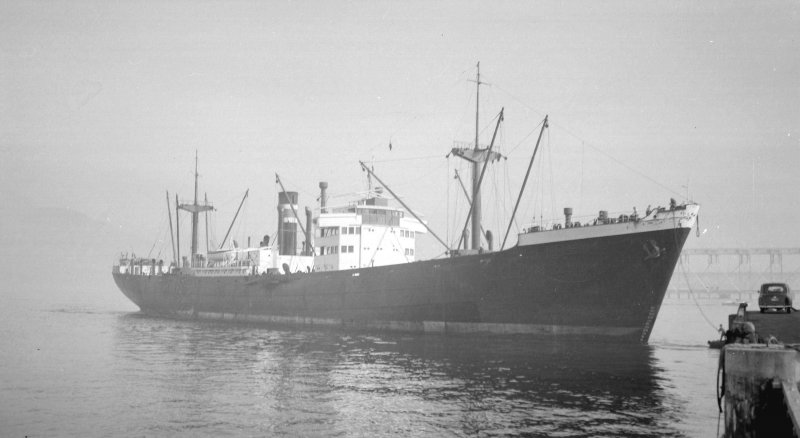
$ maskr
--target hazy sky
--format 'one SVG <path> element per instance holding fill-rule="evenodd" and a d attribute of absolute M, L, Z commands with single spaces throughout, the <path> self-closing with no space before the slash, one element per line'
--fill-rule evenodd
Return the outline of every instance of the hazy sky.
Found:
<path fill-rule="evenodd" d="M 489 143 L 496 113 L 506 109 L 496 148 L 511 158 L 488 175 L 484 194 L 487 226 L 502 235 L 545 113 L 551 118 L 518 221 L 560 216 L 562 207 L 573 206 L 576 216 L 596 215 L 599 208 L 618 212 L 690 197 L 702 205 L 700 227 L 707 232 L 689 243 L 693 247 L 800 246 L 798 191 L 800 187 L 800 3 L 796 1 L 543 2 L 199 1 L 0 2 L 0 184 L 3 206 L 65 206 L 150 239 L 165 230 L 165 190 L 190 198 L 195 149 L 200 155 L 201 188 L 217 206 L 215 235 L 222 236 L 245 189 L 252 190 L 238 233 L 255 236 L 275 232 L 276 171 L 290 190 L 300 191 L 301 207 L 316 202 L 318 180 L 328 181 L 333 196 L 364 190 L 367 182 L 357 160 L 374 161 L 375 171 L 442 235 L 455 236 L 467 212 L 453 174 L 456 167 L 469 174 L 461 162 L 444 158 L 455 141 L 471 141 L 474 136 L 475 63 L 480 61 L 482 78 L 491 85 L 481 88 L 481 142 Z M 439 250 L 432 238 L 425 251 L 431 256 Z"/>

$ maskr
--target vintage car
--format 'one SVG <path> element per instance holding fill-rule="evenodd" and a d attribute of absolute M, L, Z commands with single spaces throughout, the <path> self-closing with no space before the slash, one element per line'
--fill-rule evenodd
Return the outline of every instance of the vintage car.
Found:
<path fill-rule="evenodd" d="M 785 310 L 787 314 L 792 312 L 792 302 L 788 285 L 781 283 L 765 283 L 760 286 L 758 302 L 761 313 L 763 313 L 768 310 L 773 310 L 778 311 Z"/>

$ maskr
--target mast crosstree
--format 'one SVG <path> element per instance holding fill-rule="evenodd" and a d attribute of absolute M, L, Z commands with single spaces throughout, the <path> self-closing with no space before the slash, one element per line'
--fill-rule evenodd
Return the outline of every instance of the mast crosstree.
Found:
<path fill-rule="evenodd" d="M 196 151 L 195 179 L 194 186 L 194 200 L 192 204 L 179 204 L 178 209 L 192 213 L 192 231 L 191 252 L 192 262 L 194 262 L 195 255 L 198 253 L 198 231 L 199 213 L 213 210 L 215 208 L 206 202 L 201 205 L 198 201 L 198 156 Z"/>
<path fill-rule="evenodd" d="M 472 190 L 471 213 L 471 243 L 472 249 L 477 249 L 481 248 L 481 198 L 480 185 L 481 163 L 490 162 L 500 160 L 503 156 L 496 152 L 491 151 L 491 148 L 481 148 L 479 145 L 479 95 L 480 85 L 490 85 L 480 80 L 480 61 L 477 66 L 476 80 L 472 81 L 476 83 L 476 109 L 475 140 L 473 148 L 460 148 L 456 147 L 452 148 L 451 153 L 456 156 L 472 163 Z"/>

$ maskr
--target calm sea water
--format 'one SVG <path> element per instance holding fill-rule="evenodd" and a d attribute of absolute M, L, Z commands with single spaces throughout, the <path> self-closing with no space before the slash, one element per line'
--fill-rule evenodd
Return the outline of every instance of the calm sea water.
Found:
<path fill-rule="evenodd" d="M 514 435 L 560 437 L 671 436 L 707 437 L 720 435 L 714 387 L 718 352 L 707 348 L 704 342 L 717 336 L 692 300 L 666 302 L 660 314 L 649 346 L 490 337 L 456 337 L 335 331 L 159 319 L 139 315 L 107 278 L 93 286 L 40 287 L 33 279 L 3 293 L 5 305 L 0 311 L 0 436 L 501 436 Z M 698 304 L 712 322 L 723 323 L 736 307 L 709 300 Z"/>

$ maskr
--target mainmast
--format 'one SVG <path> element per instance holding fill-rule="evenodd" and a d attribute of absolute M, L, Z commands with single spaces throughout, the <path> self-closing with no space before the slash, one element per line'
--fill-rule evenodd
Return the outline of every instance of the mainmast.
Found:
<path fill-rule="evenodd" d="M 471 214 L 471 241 L 472 249 L 477 249 L 481 248 L 481 194 L 480 189 L 481 163 L 498 160 L 503 156 L 486 148 L 480 148 L 479 141 L 479 95 L 480 85 L 485 84 L 489 84 L 480 81 L 480 64 L 478 61 L 477 66 L 476 81 L 476 94 L 475 137 L 474 148 L 452 148 L 451 153 L 472 163 L 472 191 Z"/>
<path fill-rule="evenodd" d="M 194 187 L 194 197 L 193 204 L 180 204 L 178 208 L 192 213 L 192 230 L 191 253 L 191 258 L 193 264 L 197 253 L 198 241 L 198 231 L 199 213 L 211 210 L 213 210 L 213 207 L 207 203 L 201 204 L 198 203 L 198 155 L 196 150 L 196 155 Z"/>
<path fill-rule="evenodd" d="M 481 245 L 480 233 L 481 223 L 481 194 L 478 179 L 479 169 L 477 161 L 473 161 L 472 168 L 472 185 L 473 189 L 472 216 L 471 220 L 472 222 L 471 232 L 472 242 L 472 249 L 478 249 Z M 480 62 L 478 62 L 476 76 L 476 106 L 475 129 L 475 136 L 474 149 L 477 153 L 479 149 L 479 92 L 481 83 L 480 78 Z"/>

